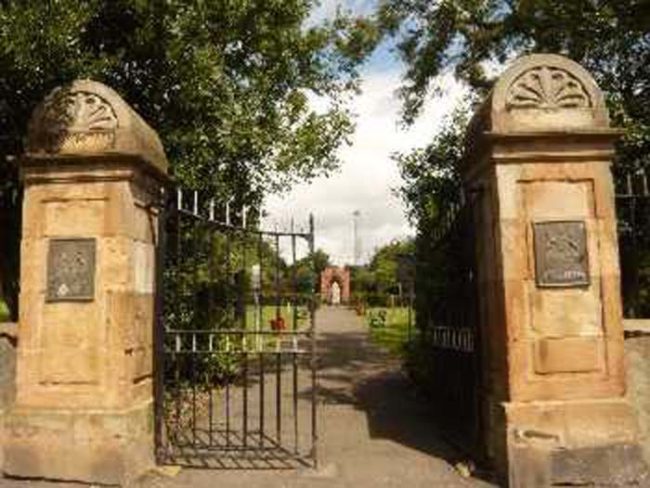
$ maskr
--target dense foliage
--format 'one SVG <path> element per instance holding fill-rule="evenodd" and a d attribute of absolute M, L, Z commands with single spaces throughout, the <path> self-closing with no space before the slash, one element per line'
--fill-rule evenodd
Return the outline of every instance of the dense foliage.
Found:
<path fill-rule="evenodd" d="M 357 68 L 373 41 L 375 31 L 367 21 L 340 16 L 320 24 L 306 25 L 316 0 L 206 0 L 201 2 L 124 0 L 7 0 L 0 2 L 0 220 L 3 231 L 0 248 L 3 291 L 15 313 L 20 195 L 12 156 L 22 154 L 27 121 L 35 105 L 53 88 L 77 78 L 89 77 L 113 87 L 160 133 L 175 176 L 188 186 L 207 189 L 225 199 L 235 196 L 237 205 L 258 204 L 266 191 L 281 191 L 297 180 L 305 180 L 333 170 L 338 164 L 336 150 L 354 128 L 345 102 L 348 94 L 357 88 Z M 316 112 L 308 102 L 316 96 L 326 108 Z"/>
<path fill-rule="evenodd" d="M 426 0 L 383 0 L 378 11 L 379 22 L 386 31 L 399 37 L 398 51 L 408 67 L 402 92 L 406 119 L 411 121 L 419 112 L 426 97 L 441 75 L 450 72 L 484 94 L 494 81 L 494 67 L 522 54 L 533 52 L 548 52 L 565 54 L 580 63 L 594 75 L 601 88 L 608 93 L 616 121 L 628 127 L 630 122 L 640 122 L 647 130 L 650 108 L 639 102 L 647 99 L 650 87 L 650 2 L 643 0 L 614 1 L 610 0 L 444 0 L 433 2 Z M 645 137 L 642 143 L 647 151 L 649 140 Z"/>
<path fill-rule="evenodd" d="M 412 239 L 395 240 L 377 249 L 367 265 L 352 268 L 351 279 L 351 286 L 354 300 L 372 306 L 389 306 L 390 302 L 390 296 L 406 297 L 408 293 L 404 270 L 399 267 L 405 268 L 405 260 L 410 261 L 414 252 L 414 243 Z"/>
<path fill-rule="evenodd" d="M 320 276 L 323 270 L 330 265 L 330 258 L 328 254 L 321 249 L 317 249 L 312 253 L 310 253 L 303 258 L 298 260 L 295 264 L 289 266 L 287 272 L 293 280 L 295 275 L 297 292 L 303 294 L 310 294 L 314 292 L 318 294 L 320 291 Z"/>
<path fill-rule="evenodd" d="M 508 62 L 521 55 L 538 52 L 560 53 L 573 59 L 590 71 L 605 94 L 613 126 L 625 127 L 625 135 L 618 145 L 614 171 L 619 184 L 627 172 L 650 167 L 650 109 L 646 101 L 650 98 L 650 2 L 646 0 L 613 1 L 609 0 L 442 0 L 435 2 L 424 0 L 382 0 L 376 16 L 384 31 L 396 37 L 399 54 L 408 67 L 401 91 L 404 121 L 411 123 L 418 116 L 427 97 L 441 92 L 443 76 L 451 74 L 468 89 L 469 95 L 428 147 L 398 156 L 403 182 L 400 192 L 410 218 L 424 239 L 428 239 L 451 204 L 458 201 L 460 191 L 458 167 L 464 150 L 465 128 L 476 103 L 485 97 L 499 73 Z M 638 296 L 638 283 L 649 283 L 648 253 L 644 256 L 636 255 L 632 268 L 646 267 L 634 280 Z M 625 219 L 619 211 L 619 219 Z"/>
<path fill-rule="evenodd" d="M 646 102 L 650 96 L 650 2 L 646 0 L 576 0 L 568 2 L 553 0 L 442 0 L 436 3 L 425 0 L 383 0 L 377 14 L 378 20 L 384 30 L 397 38 L 399 54 L 408 67 L 401 93 L 404 104 L 404 119 L 410 123 L 417 117 L 427 97 L 438 89 L 443 75 L 450 72 L 471 90 L 475 100 L 480 100 L 490 88 L 503 65 L 517 56 L 535 52 L 550 52 L 563 54 L 582 64 L 594 77 L 606 94 L 613 125 L 626 128 L 626 133 L 617 150 L 619 166 L 632 167 L 647 166 L 650 152 L 650 109 Z M 432 205 L 419 199 L 431 200 L 431 196 L 419 191 L 424 184 L 418 181 L 417 174 L 442 191 L 436 198 L 440 204 L 448 199 L 447 189 L 431 181 L 442 171 L 445 179 L 457 163 L 461 152 L 449 149 L 450 137 L 456 145 L 462 140 L 462 128 L 453 117 L 448 128 L 425 150 L 416 152 L 402 159 L 402 168 L 406 180 L 403 195 L 413 218 L 420 219 L 419 211 Z"/>
<path fill-rule="evenodd" d="M 442 81 L 451 74 L 470 94 L 450 117 L 428 146 L 397 157 L 403 179 L 400 191 L 410 219 L 417 229 L 416 324 L 421 333 L 409 345 L 405 366 L 415 383 L 425 392 L 440 397 L 440 366 L 432 353 L 431 325 L 467 325 L 457 318 L 467 316 L 465 307 L 473 301 L 464 296 L 462 283 L 469 274 L 461 268 L 464 262 L 460 243 L 473 240 L 465 238 L 455 241 L 448 236 L 442 241 L 435 239 L 460 196 L 459 168 L 465 147 L 466 127 L 477 103 L 486 96 L 497 76 L 508 62 L 521 55 L 538 52 L 560 53 L 574 59 L 590 71 L 605 94 L 613 125 L 625 128 L 625 135 L 618 145 L 615 173 L 619 185 L 625 172 L 642 168 L 650 171 L 650 112 L 647 101 L 650 97 L 650 2 L 646 0 L 439 0 L 383 0 L 377 15 L 385 31 L 397 37 L 398 51 L 407 68 L 401 92 L 404 121 L 410 124 L 416 119 L 428 97 L 444 93 Z M 643 219 L 645 227 L 625 234 L 621 240 L 624 301 L 627 316 L 647 316 L 650 305 L 650 256 L 648 219 L 640 217 L 646 206 L 636 206 L 638 224 Z M 631 229 L 629 216 L 618 206 L 620 227 Z"/>
<path fill-rule="evenodd" d="M 402 185 L 399 190 L 406 207 L 407 216 L 413 225 L 421 232 L 429 232 L 443 214 L 448 211 L 450 206 L 458 201 L 461 190 L 459 166 L 464 151 L 465 131 L 469 118 L 469 104 L 455 110 L 451 116 L 446 119 L 442 128 L 434 137 L 432 142 L 424 148 L 418 148 L 407 154 L 401 154 L 396 156 L 400 169 L 402 180 Z"/>

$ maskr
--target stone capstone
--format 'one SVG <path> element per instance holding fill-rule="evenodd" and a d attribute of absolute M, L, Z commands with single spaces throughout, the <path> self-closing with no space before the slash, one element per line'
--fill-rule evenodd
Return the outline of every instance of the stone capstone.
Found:
<path fill-rule="evenodd" d="M 168 165 L 161 141 L 156 133 L 114 90 L 98 82 L 86 79 L 76 81 L 53 90 L 34 111 L 28 127 L 27 157 L 62 156 L 121 155 L 139 157 L 163 173 L 167 173 Z"/>

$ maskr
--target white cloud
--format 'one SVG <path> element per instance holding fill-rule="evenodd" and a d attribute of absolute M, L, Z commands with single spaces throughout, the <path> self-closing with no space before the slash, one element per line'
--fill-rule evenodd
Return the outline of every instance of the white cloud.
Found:
<path fill-rule="evenodd" d="M 297 185 L 288 195 L 270 197 L 266 203 L 266 209 L 269 215 L 265 224 L 270 227 L 276 222 L 286 223 L 293 216 L 297 222 L 306 220 L 309 213 L 314 212 L 316 220 L 316 246 L 325 249 L 338 264 L 353 263 L 352 211 L 361 211 L 360 228 L 364 261 L 370 256 L 375 248 L 397 238 L 403 238 L 413 233 L 405 218 L 401 202 L 391 191 L 400 184 L 399 170 L 390 155 L 395 152 L 406 152 L 429 143 L 445 115 L 449 113 L 465 93 L 449 76 L 442 84 L 448 88 L 445 96 L 428 101 L 422 114 L 412 127 L 404 129 L 399 126 L 400 101 L 394 92 L 400 85 L 400 70 L 393 64 L 391 71 L 379 72 L 375 70 L 363 77 L 363 93 L 353 99 L 352 107 L 357 116 L 357 129 L 353 137 L 351 146 L 341 148 L 339 153 L 343 163 L 340 171 L 328 178 L 318 178 L 310 184 Z"/>

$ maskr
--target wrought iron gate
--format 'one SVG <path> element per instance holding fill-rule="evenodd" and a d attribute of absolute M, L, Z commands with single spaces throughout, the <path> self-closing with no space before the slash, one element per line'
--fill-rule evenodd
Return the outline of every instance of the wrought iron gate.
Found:
<path fill-rule="evenodd" d="M 315 280 L 311 259 L 314 243 L 313 217 L 305 230 L 296 230 L 292 224 L 288 231 L 262 231 L 247 223 L 247 210 L 232 212 L 229 204 L 224 205 L 202 198 L 198 192 L 178 192 L 168 200 L 160 228 L 158 298 L 158 322 L 156 344 L 156 452 L 158 463 L 170 463 L 197 467 L 231 469 L 286 468 L 315 464 L 317 459 L 315 306 L 313 293 Z M 306 257 L 297 260 L 300 245 Z"/>
<path fill-rule="evenodd" d="M 478 192 L 470 195 L 467 201 L 452 205 L 427 235 L 420 235 L 418 239 L 416 280 L 417 294 L 417 319 L 420 332 L 418 340 L 428 362 L 426 383 L 440 427 L 451 441 L 464 450 L 478 458 L 482 457 L 482 375 L 480 334 L 476 237 L 475 232 L 480 201 L 482 194 Z"/>
<path fill-rule="evenodd" d="M 644 168 L 639 168 L 634 171 L 619 170 L 615 172 L 616 190 L 616 201 L 622 286 L 622 295 L 625 318 L 650 318 L 650 165 Z"/>

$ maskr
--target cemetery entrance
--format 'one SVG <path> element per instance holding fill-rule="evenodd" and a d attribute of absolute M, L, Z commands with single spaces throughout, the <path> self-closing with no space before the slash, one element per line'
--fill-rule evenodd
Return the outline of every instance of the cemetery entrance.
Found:
<path fill-rule="evenodd" d="M 249 223 L 256 218 L 246 207 L 239 211 L 205 198 L 200 193 L 177 191 L 167 197 L 160 229 L 157 318 L 156 452 L 159 463 L 197 467 L 229 469 L 288 468 L 316 464 L 316 393 L 314 273 L 310 258 L 296 259 L 301 255 L 310 256 L 314 243 L 313 218 L 303 230 L 292 226 L 286 231 L 262 231 Z"/>

